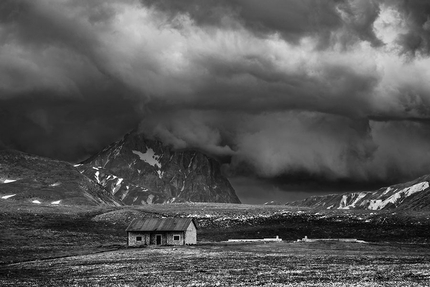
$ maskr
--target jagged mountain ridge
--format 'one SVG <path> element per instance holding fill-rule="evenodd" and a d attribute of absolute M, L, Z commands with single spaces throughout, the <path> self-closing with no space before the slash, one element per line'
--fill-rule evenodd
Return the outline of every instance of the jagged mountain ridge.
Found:
<path fill-rule="evenodd" d="M 212 202 L 241 203 L 227 178 L 222 175 L 220 163 L 208 156 L 196 150 L 174 150 L 157 140 L 148 139 L 142 134 L 132 131 L 123 138 L 109 146 L 77 167 L 81 172 L 101 185 L 108 190 L 124 203 L 128 205 L 134 205 L 188 201 L 189 202 Z"/>
<path fill-rule="evenodd" d="M 0 150 L 0 198 L 4 200 L 8 199 L 31 202 L 35 204 L 64 205 L 111 205 L 118 206 L 122 204 L 102 187 L 83 175 L 71 164 L 66 162 L 29 154 L 14 150 Z"/>
<path fill-rule="evenodd" d="M 363 192 L 357 192 L 338 194 L 334 194 L 319 196 L 313 196 L 300 201 L 295 201 L 286 204 L 290 205 L 303 206 L 321 209 L 340 209 L 363 210 L 403 210 L 426 211 L 430 211 L 430 175 L 426 175 L 409 182 L 382 188 L 375 191 Z"/>

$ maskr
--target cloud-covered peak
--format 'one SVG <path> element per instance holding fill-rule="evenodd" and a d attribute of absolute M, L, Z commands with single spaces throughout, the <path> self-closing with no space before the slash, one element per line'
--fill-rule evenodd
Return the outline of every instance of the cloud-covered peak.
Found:
<path fill-rule="evenodd" d="M 263 2 L 255 0 L 210 1 L 184 0 L 101 1 L 7 0 L 0 3 L 0 136 L 4 145 L 40 154 L 71 160 L 80 159 L 92 153 L 140 123 L 140 129 L 148 135 L 160 138 L 178 148 L 195 147 L 220 156 L 232 157 L 231 170 L 243 170 L 244 166 L 263 176 L 275 176 L 298 172 L 303 172 L 332 179 L 381 180 L 396 177 L 409 177 L 425 173 L 430 167 L 428 128 L 430 91 L 429 77 L 430 4 L 425 1 L 324 1 L 272 0 Z"/>

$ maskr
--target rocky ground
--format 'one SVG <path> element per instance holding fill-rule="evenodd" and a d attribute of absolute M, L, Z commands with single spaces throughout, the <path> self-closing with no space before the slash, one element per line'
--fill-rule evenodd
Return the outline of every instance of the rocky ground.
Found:
<path fill-rule="evenodd" d="M 190 286 L 426 286 L 430 280 L 430 249 L 403 245 L 401 248 L 387 244 L 331 243 L 302 243 L 282 242 L 280 243 L 235 244 L 221 243 L 208 243 L 195 246 L 126 249 L 95 254 L 12 264 L 0 266 L 0 285 L 5 286 Z"/>

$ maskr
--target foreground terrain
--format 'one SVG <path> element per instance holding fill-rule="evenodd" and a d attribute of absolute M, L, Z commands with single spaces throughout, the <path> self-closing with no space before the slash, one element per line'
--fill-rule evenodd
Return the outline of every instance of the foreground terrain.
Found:
<path fill-rule="evenodd" d="M 148 205 L 139 207 L 85 206 L 58 206 L 25 203 L 9 200 L 0 200 L 0 243 L 0 286 L 7 286 L 98 286 L 305 286 L 429 286 L 430 248 L 430 213 L 409 213 L 354 211 L 317 211 L 298 207 L 225 204 L 199 204 L 191 203 L 156 205 Z M 194 217 L 199 225 L 197 246 L 126 249 L 125 228 L 134 219 L 144 217 Z M 251 244 L 225 243 L 226 239 L 275 237 L 278 234 L 284 241 L 280 243 L 255 243 Z M 338 241 L 296 242 L 305 236 L 312 238 L 355 238 L 368 243 L 350 243 Z"/>
<path fill-rule="evenodd" d="M 208 243 L 195 246 L 175 247 L 155 247 L 132 249 L 126 249 L 95 254 L 11 264 L 0 266 L 0 285 L 5 286 L 23 285 L 28 286 L 428 286 L 430 279 L 430 250 L 425 247 L 401 245 L 347 243 L 339 242 L 291 243 L 282 242 L 278 243 L 237 244 L 227 243 Z"/>

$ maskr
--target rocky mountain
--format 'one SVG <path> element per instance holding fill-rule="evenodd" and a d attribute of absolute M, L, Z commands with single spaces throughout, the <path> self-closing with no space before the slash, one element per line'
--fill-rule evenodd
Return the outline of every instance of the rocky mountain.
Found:
<path fill-rule="evenodd" d="M 101 186 L 95 183 L 77 170 L 72 164 L 65 162 L 28 154 L 14 150 L 0 150 L 0 200 L 8 200 L 10 199 L 31 202 L 35 204 L 62 205 L 97 205 L 104 204 L 117 206 L 122 204 Z"/>
<path fill-rule="evenodd" d="M 304 200 L 287 203 L 288 205 L 305 206 L 320 209 L 344 209 L 367 210 L 390 210 L 394 209 L 399 210 L 430 211 L 430 174 L 409 182 L 382 188 L 376 191 L 368 192 L 356 192 L 340 194 L 333 194 L 321 196 L 316 196 L 310 197 Z"/>
<path fill-rule="evenodd" d="M 133 131 L 120 140 L 107 147 L 98 154 L 87 160 L 77 167 L 82 173 L 107 189 L 118 199 L 126 205 L 136 205 L 156 203 L 186 202 L 212 202 L 241 203 L 227 178 L 222 175 L 219 162 L 196 150 L 175 150 L 159 141 L 147 139 L 143 135 Z"/>

